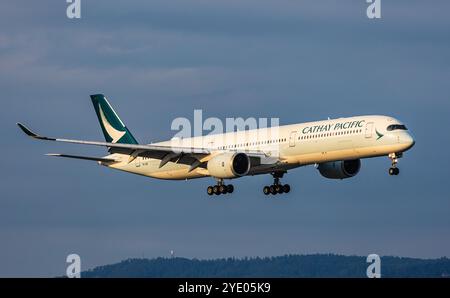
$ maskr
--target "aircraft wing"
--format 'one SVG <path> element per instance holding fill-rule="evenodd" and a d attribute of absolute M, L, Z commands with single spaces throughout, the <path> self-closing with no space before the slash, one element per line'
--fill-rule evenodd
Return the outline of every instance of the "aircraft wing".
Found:
<path fill-rule="evenodd" d="M 160 167 L 171 161 L 175 161 L 182 164 L 190 165 L 192 170 L 198 167 L 203 163 L 206 162 L 218 152 L 211 148 L 181 147 L 154 145 L 129 144 L 91 141 L 66 139 L 42 136 L 34 132 L 21 123 L 17 123 L 17 124 L 25 134 L 35 139 L 48 141 L 52 141 L 76 144 L 106 147 L 110 153 L 117 153 L 131 156 L 128 161 L 129 163 L 139 156 L 161 160 Z M 111 162 L 115 160 L 99 160 L 102 158 L 95 158 L 58 154 L 53 156 L 65 157 L 98 161 Z M 250 157 L 261 158 L 265 156 L 265 153 L 258 151 L 247 152 L 246 152 Z"/>
<path fill-rule="evenodd" d="M 115 143 L 92 141 L 76 140 L 56 138 L 48 137 L 39 135 L 35 133 L 21 123 L 17 123 L 24 133 L 33 138 L 41 140 L 61 142 L 77 144 L 98 146 L 111 148 L 110 153 L 119 153 L 131 155 L 137 151 L 154 151 L 168 153 L 172 152 L 175 153 L 209 154 L 210 150 L 202 148 L 186 147 L 161 146 L 159 145 L 147 145 L 131 144 Z M 139 154 L 140 157 L 144 155 Z"/>

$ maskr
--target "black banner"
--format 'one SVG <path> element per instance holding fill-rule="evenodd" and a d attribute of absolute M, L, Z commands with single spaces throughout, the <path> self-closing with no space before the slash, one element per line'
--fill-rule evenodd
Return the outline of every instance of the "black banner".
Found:
<path fill-rule="evenodd" d="M 63 278 L 59 279 L 0 279 L 0 289 L 3 293 L 7 290 L 17 294 L 23 293 L 35 295 L 39 294 L 52 295 L 62 297 L 67 295 L 88 296 L 95 294 L 102 295 L 110 293 L 114 295 L 134 295 L 138 294 L 148 297 L 174 296 L 181 297 L 231 297 L 235 296 L 282 297 L 286 296 L 307 297 L 314 295 L 330 294 L 354 295 L 360 297 L 368 295 L 377 295 L 381 297 L 397 292 L 402 295 L 410 293 L 415 294 L 422 292 L 427 294 L 443 292 L 450 289 L 450 279 L 296 279 L 292 278 L 280 279 L 159 279 L 72 279 Z"/>

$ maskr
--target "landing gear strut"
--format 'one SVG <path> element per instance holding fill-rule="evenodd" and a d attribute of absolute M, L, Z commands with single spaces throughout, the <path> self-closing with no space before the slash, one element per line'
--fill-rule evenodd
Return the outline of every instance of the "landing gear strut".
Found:
<path fill-rule="evenodd" d="M 269 186 L 264 186 L 263 191 L 264 194 L 267 195 L 271 194 L 273 195 L 285 193 L 289 193 L 290 191 L 290 185 L 288 184 L 282 185 L 280 182 L 280 178 L 282 178 L 284 174 L 284 172 L 274 172 L 271 174 L 274 178 L 274 181 L 273 185 Z"/>
<path fill-rule="evenodd" d="M 207 194 L 211 196 L 211 195 L 215 194 L 216 195 L 231 193 L 233 193 L 234 189 L 234 187 L 232 184 L 226 185 L 224 184 L 223 179 L 219 179 L 216 185 L 207 187 Z"/>
<path fill-rule="evenodd" d="M 391 168 L 389 168 L 389 175 L 398 175 L 400 172 L 399 168 L 397 167 L 398 159 L 399 158 L 402 156 L 401 153 L 392 153 L 387 156 L 391 159 L 392 165 L 391 163 Z"/>

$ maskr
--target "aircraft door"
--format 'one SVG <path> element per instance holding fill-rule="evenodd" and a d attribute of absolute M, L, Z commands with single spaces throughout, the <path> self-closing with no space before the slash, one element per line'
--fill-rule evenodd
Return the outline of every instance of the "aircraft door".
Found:
<path fill-rule="evenodd" d="M 296 131 L 292 131 L 290 134 L 289 142 L 289 146 L 291 147 L 295 147 L 296 140 L 297 136 L 297 132 Z"/>
<path fill-rule="evenodd" d="M 365 133 L 365 138 L 370 138 L 372 137 L 373 127 L 374 123 L 372 122 L 370 122 L 366 124 Z"/>

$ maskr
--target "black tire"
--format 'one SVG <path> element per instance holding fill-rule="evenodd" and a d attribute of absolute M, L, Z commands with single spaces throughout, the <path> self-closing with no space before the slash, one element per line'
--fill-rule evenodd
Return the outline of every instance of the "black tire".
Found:
<path fill-rule="evenodd" d="M 216 184 L 214 187 L 213 185 L 213 190 L 214 194 L 219 195 L 220 195 L 219 188 Z"/>
<path fill-rule="evenodd" d="M 282 186 L 280 185 L 275 185 L 275 190 L 277 194 L 281 194 L 282 192 Z"/>
<path fill-rule="evenodd" d="M 213 187 L 212 186 L 208 186 L 207 189 L 207 194 L 210 195 L 210 196 L 214 194 Z"/>
<path fill-rule="evenodd" d="M 264 186 L 263 191 L 263 192 L 265 195 L 269 195 L 270 193 L 270 188 L 268 186 Z"/>
<path fill-rule="evenodd" d="M 290 185 L 288 184 L 284 184 L 282 188 L 284 193 L 289 193 L 290 191 Z"/>
<path fill-rule="evenodd" d="M 389 175 L 392 175 L 390 176 L 395 175 L 396 169 L 396 168 L 391 167 L 389 170 Z"/>
<path fill-rule="evenodd" d="M 400 171 L 399 168 L 395 168 L 395 175 L 399 175 Z"/>
<path fill-rule="evenodd" d="M 225 194 L 227 193 L 227 189 L 225 185 L 220 185 L 219 187 L 219 191 L 221 194 Z"/>
<path fill-rule="evenodd" d="M 272 185 L 268 188 L 270 189 L 270 192 L 272 195 L 276 195 L 277 193 L 274 185 Z"/>
<path fill-rule="evenodd" d="M 234 187 L 231 183 L 230 185 L 227 185 L 226 188 L 228 193 L 233 193 L 234 189 Z"/>

